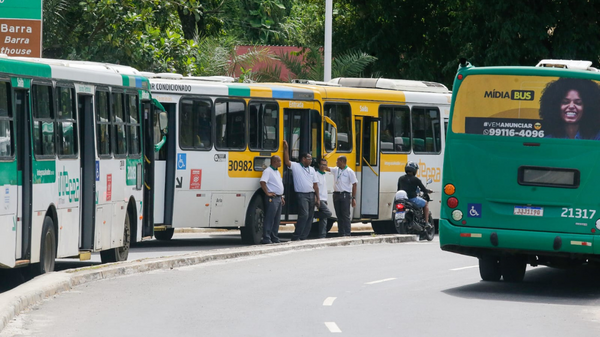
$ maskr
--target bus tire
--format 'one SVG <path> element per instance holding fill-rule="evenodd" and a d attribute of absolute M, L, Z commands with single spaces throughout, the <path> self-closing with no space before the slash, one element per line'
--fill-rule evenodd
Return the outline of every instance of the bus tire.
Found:
<path fill-rule="evenodd" d="M 162 241 L 167 241 L 171 240 L 174 234 L 174 228 L 168 228 L 163 231 L 156 231 L 154 232 L 154 236 L 157 240 Z"/>
<path fill-rule="evenodd" d="M 494 282 L 499 281 L 502 275 L 499 261 L 497 257 L 488 255 L 485 255 L 479 258 L 479 270 L 482 281 L 490 281 Z"/>
<path fill-rule="evenodd" d="M 53 221 L 51 217 L 46 216 L 44 220 L 42 231 L 40 251 L 40 262 L 31 265 L 30 269 L 32 276 L 36 276 L 54 271 L 57 248 L 56 235 Z"/>
<path fill-rule="evenodd" d="M 370 223 L 375 234 L 387 234 L 387 232 L 388 226 L 387 221 L 374 221 Z"/>
<path fill-rule="evenodd" d="M 245 221 L 245 226 L 241 228 L 241 236 L 243 244 L 255 245 L 260 244 L 263 235 L 264 213 L 263 199 L 259 194 L 253 198 L 249 205 Z"/>
<path fill-rule="evenodd" d="M 128 257 L 131 240 L 131 228 L 130 221 L 129 212 L 126 212 L 125 221 L 124 220 L 123 246 L 103 251 L 100 252 L 101 258 L 102 263 L 111 263 L 115 262 L 126 261 Z"/>
<path fill-rule="evenodd" d="M 509 282 L 522 282 L 524 278 L 525 273 L 527 264 L 525 259 L 520 256 L 505 256 L 500 259 L 500 266 L 502 275 L 504 281 Z"/>
<path fill-rule="evenodd" d="M 327 233 L 332 229 L 333 225 L 337 220 L 336 220 L 332 218 L 328 218 L 327 223 L 327 229 L 326 227 Z"/>

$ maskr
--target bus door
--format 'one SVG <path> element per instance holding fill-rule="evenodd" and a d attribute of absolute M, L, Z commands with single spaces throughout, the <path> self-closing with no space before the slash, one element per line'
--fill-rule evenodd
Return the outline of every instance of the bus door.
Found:
<path fill-rule="evenodd" d="M 143 119 L 142 123 L 143 141 L 143 177 L 144 179 L 143 194 L 142 228 L 141 237 L 151 237 L 153 234 L 154 199 L 155 173 L 155 136 L 154 132 L 155 118 L 155 109 L 151 101 L 142 101 L 142 107 Z M 137 238 L 132 238 L 133 243 Z"/>
<path fill-rule="evenodd" d="M 32 165 L 31 158 L 32 154 L 31 133 L 30 99 L 29 90 L 19 89 L 15 88 L 14 93 L 14 114 L 16 117 L 16 139 L 18 182 L 17 203 L 16 231 L 15 236 L 20 236 L 20 248 L 18 243 L 16 249 L 17 253 L 16 259 L 31 260 L 32 237 Z"/>
<path fill-rule="evenodd" d="M 80 248 L 83 250 L 93 250 L 94 246 L 95 220 L 96 194 L 96 183 L 99 179 L 99 164 L 96 160 L 96 155 L 95 142 L 93 100 L 93 96 L 86 94 L 78 94 L 77 96 L 79 119 L 80 117 L 80 132 L 79 134 L 81 147 L 80 156 L 81 181 L 80 186 L 81 190 L 80 213 L 81 211 L 80 231 L 81 235 Z"/>
<path fill-rule="evenodd" d="M 312 145 L 311 116 L 312 114 L 310 109 L 290 109 L 284 108 L 284 139 L 289 143 L 290 160 L 294 162 L 299 162 L 301 153 L 307 152 L 312 153 Z M 297 203 L 292 174 L 292 170 L 284 166 L 283 179 L 286 202 L 282 210 L 282 220 L 297 220 Z"/>
<path fill-rule="evenodd" d="M 380 169 L 379 130 L 379 122 L 378 118 L 363 117 L 361 157 L 361 172 L 360 201 L 361 217 L 377 219 L 379 216 Z"/>

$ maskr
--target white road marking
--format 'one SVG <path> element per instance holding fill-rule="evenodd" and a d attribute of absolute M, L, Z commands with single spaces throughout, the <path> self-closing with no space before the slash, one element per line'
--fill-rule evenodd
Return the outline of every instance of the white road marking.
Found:
<path fill-rule="evenodd" d="M 332 306 L 333 303 L 336 299 L 336 297 L 328 297 L 328 299 L 327 297 L 323 303 L 323 306 Z"/>
<path fill-rule="evenodd" d="M 474 265 L 474 266 L 463 267 L 459 268 L 449 269 L 452 271 L 458 271 L 467 269 L 476 268 L 478 267 L 478 265 Z"/>
<path fill-rule="evenodd" d="M 388 281 L 394 280 L 397 278 L 388 278 L 386 279 L 375 281 L 364 283 L 368 285 L 380 283 Z"/>
<path fill-rule="evenodd" d="M 340 333 L 342 332 L 335 322 L 324 322 L 324 323 L 331 333 Z"/>

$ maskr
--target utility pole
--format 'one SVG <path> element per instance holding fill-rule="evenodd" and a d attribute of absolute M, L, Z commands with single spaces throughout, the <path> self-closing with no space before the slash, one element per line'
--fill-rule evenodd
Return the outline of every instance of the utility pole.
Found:
<path fill-rule="evenodd" d="M 325 21 L 325 32 L 324 55 L 324 82 L 331 80 L 331 76 L 332 46 L 332 24 L 333 0 L 326 0 Z"/>

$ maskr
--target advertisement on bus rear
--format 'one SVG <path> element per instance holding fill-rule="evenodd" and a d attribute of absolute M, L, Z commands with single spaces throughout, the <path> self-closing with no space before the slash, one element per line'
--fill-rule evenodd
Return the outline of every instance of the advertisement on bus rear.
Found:
<path fill-rule="evenodd" d="M 455 101 L 452 128 L 453 133 L 461 133 L 508 137 L 577 139 L 600 140 L 600 87 L 597 81 L 585 79 L 510 75 L 470 75 L 465 78 L 458 91 Z"/>

